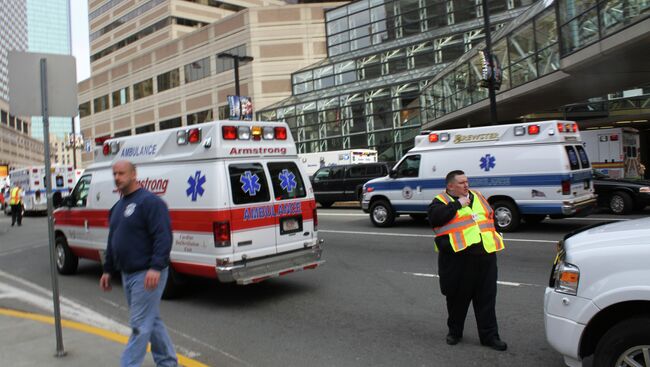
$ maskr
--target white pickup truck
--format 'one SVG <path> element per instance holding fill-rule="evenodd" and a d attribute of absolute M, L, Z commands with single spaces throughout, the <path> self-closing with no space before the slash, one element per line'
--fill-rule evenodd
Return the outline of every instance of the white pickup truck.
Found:
<path fill-rule="evenodd" d="M 582 366 L 585 359 L 593 355 L 593 367 L 650 366 L 650 218 L 633 220 L 588 227 L 567 235 L 558 243 L 558 252 L 554 263 L 549 286 L 545 291 L 544 309 L 546 336 L 550 345 L 563 355 L 565 363 L 569 366 Z"/>

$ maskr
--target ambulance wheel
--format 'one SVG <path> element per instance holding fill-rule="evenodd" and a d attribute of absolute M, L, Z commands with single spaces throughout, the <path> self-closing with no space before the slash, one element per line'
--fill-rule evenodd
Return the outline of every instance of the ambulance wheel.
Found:
<path fill-rule="evenodd" d="M 162 296 L 163 299 L 174 299 L 179 298 L 182 292 L 182 288 L 183 282 L 182 276 L 175 271 L 171 265 L 170 265 L 168 269 L 168 274 L 167 281 L 164 288 Z"/>
<path fill-rule="evenodd" d="M 543 221 L 546 217 L 546 215 L 537 214 L 530 214 L 528 215 L 523 215 L 523 220 L 528 224 L 537 224 Z"/>
<path fill-rule="evenodd" d="M 503 200 L 502 201 L 498 201 L 492 204 L 494 210 L 495 224 L 497 231 L 504 232 L 511 232 L 517 229 L 520 223 L 520 215 L 516 206 L 512 202 Z"/>
<path fill-rule="evenodd" d="M 330 208 L 334 203 L 333 201 L 318 201 L 322 208 Z"/>
<path fill-rule="evenodd" d="M 622 321 L 610 328 L 599 340 L 595 350 L 593 362 L 593 367 L 626 366 L 648 366 L 648 361 L 647 357 L 650 352 L 650 318 L 641 316 Z"/>
<path fill-rule="evenodd" d="M 393 225 L 395 218 L 395 214 L 392 207 L 389 203 L 384 200 L 377 200 L 372 203 L 370 207 L 370 217 L 371 221 L 375 226 L 380 227 L 389 227 Z"/>
<path fill-rule="evenodd" d="M 78 258 L 70 249 L 64 236 L 57 236 L 55 240 L 55 244 L 56 266 L 58 272 L 63 275 L 70 275 L 76 273 L 78 266 Z"/>
<path fill-rule="evenodd" d="M 612 193 L 612 195 L 609 199 L 609 207 L 611 211 L 615 214 L 621 215 L 628 214 L 632 209 L 634 204 L 630 195 L 624 192 L 618 192 Z"/>

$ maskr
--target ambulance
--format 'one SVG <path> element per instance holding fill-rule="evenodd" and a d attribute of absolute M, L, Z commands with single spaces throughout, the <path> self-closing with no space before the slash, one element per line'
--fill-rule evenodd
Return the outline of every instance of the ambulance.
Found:
<path fill-rule="evenodd" d="M 640 169 L 641 162 L 640 157 L 640 136 L 636 128 L 612 128 L 582 131 L 581 136 L 584 142 L 587 153 L 592 160 L 592 167 L 602 173 L 607 175 L 612 178 L 616 178 L 637 179 L 641 178 Z"/>
<path fill-rule="evenodd" d="M 436 195 L 445 190 L 445 175 L 452 170 L 463 170 L 469 178 L 470 188 L 480 191 L 494 208 L 496 228 L 502 232 L 515 231 L 520 224 L 521 219 L 529 223 L 540 222 L 548 216 L 555 218 L 587 214 L 596 204 L 590 162 L 581 140 L 577 124 L 569 121 L 546 121 L 539 122 L 426 132 L 415 138 L 415 146 L 397 163 L 388 176 L 366 182 L 363 189 L 362 209 L 369 214 L 372 224 L 381 227 L 391 226 L 399 215 L 407 214 L 416 219 L 425 217 L 429 206 Z"/>
<path fill-rule="evenodd" d="M 12 170 L 9 174 L 9 180 L 12 184 L 20 187 L 24 194 L 23 201 L 24 210 L 26 214 L 43 213 L 47 211 L 47 200 L 45 178 L 46 175 L 44 166 L 32 166 Z M 74 183 L 74 174 L 72 166 L 66 165 L 52 165 L 50 169 L 51 173 L 53 199 L 59 201 L 64 197 L 68 196 L 72 190 Z M 11 213 L 11 208 L 8 204 L 4 210 L 7 215 Z"/>
<path fill-rule="evenodd" d="M 195 276 L 242 284 L 257 283 L 267 279 L 318 267 L 323 263 L 321 242 L 318 237 L 316 205 L 310 183 L 299 162 L 295 145 L 287 125 L 276 122 L 217 121 L 208 123 L 107 140 L 95 155 L 95 160 L 84 172 L 69 198 L 63 201 L 54 214 L 57 269 L 62 274 L 73 274 L 77 269 L 79 257 L 99 261 L 104 259 L 107 241 L 109 209 L 120 199 L 112 175 L 112 165 L 119 160 L 128 160 L 136 165 L 139 185 L 164 199 L 169 209 L 173 233 L 170 274 L 165 293 L 166 298 L 177 295 L 184 276 Z"/>

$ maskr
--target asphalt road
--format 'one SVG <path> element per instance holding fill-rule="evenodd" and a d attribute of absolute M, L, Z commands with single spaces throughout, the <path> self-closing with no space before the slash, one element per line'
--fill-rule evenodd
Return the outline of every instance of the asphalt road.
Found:
<path fill-rule="evenodd" d="M 319 209 L 320 236 L 325 240 L 325 265 L 317 270 L 303 272 L 245 287 L 219 284 L 203 280 L 189 282 L 183 299 L 162 302 L 162 313 L 175 343 L 182 352 L 212 366 L 474 366 L 563 366 L 561 357 L 546 344 L 543 321 L 543 292 L 548 279 L 556 242 L 565 234 L 582 226 L 610 219 L 630 219 L 650 214 L 650 211 L 622 218 L 603 214 L 581 219 L 547 220 L 535 226 L 524 226 L 520 232 L 505 235 L 507 249 L 499 254 L 499 280 L 497 309 L 501 338 L 510 344 L 507 352 L 496 352 L 479 345 L 473 313 L 470 307 L 463 343 L 456 346 L 446 346 L 446 307 L 439 290 L 432 232 L 426 223 L 400 217 L 395 228 L 377 229 L 359 209 Z M 46 220 L 42 217 L 27 217 L 21 227 L 9 227 L 9 220 L 3 216 L 0 220 L 0 268 L 2 272 L 24 279 L 46 288 L 50 287 Z M 59 278 L 62 296 L 126 325 L 128 317 L 124 296 L 118 283 L 112 293 L 102 293 L 97 286 L 102 268 L 96 263 L 81 260 L 78 274 Z M 10 300 L 0 299 L 0 307 L 9 307 Z"/>

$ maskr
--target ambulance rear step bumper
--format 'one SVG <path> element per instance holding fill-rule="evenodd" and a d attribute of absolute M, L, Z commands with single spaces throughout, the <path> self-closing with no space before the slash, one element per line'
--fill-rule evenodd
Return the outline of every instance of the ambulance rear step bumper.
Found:
<path fill-rule="evenodd" d="M 256 283 L 272 278 L 304 270 L 315 269 L 326 261 L 321 260 L 322 250 L 321 244 L 316 244 L 315 246 L 284 254 L 280 254 L 262 259 L 239 262 L 232 265 L 216 267 L 217 275 L 220 282 L 235 282 L 241 285 Z"/>
<path fill-rule="evenodd" d="M 587 199 L 580 202 L 570 203 L 565 202 L 562 208 L 562 214 L 565 216 L 585 216 L 591 213 L 596 206 L 597 202 L 596 197 Z"/>

